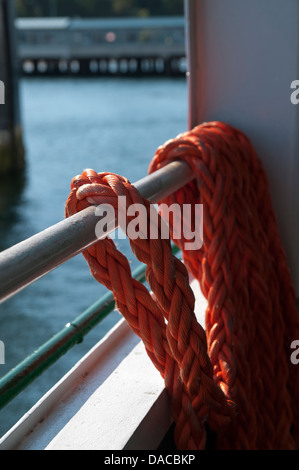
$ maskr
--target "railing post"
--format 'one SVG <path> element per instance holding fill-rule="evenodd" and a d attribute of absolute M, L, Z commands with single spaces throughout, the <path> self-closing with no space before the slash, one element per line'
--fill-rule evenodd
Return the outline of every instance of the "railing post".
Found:
<path fill-rule="evenodd" d="M 14 19 L 14 2 L 10 0 L 0 0 L 0 75 L 2 95 L 0 99 L 0 177 L 5 176 L 9 174 L 18 172 L 24 168 L 24 151 L 20 121 L 19 102 L 18 81 L 17 77 L 18 73 L 17 69 L 18 65 L 16 47 Z"/>

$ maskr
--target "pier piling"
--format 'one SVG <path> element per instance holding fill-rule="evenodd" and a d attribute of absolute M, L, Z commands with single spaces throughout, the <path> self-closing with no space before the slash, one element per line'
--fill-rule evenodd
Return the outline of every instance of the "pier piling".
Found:
<path fill-rule="evenodd" d="M 16 41 L 14 21 L 14 6 L 12 0 L 0 0 L 0 177 L 5 177 L 10 174 L 14 174 L 23 170 L 25 164 L 23 143 L 20 119 L 18 79 L 17 72 L 18 62 L 16 46 Z"/>

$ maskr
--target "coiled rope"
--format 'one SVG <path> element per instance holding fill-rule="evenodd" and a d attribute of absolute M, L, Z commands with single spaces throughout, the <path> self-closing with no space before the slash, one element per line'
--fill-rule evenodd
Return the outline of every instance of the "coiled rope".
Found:
<path fill-rule="evenodd" d="M 134 331 L 142 340 L 150 358 L 163 377 L 170 397 L 172 414 L 175 422 L 175 440 L 177 448 L 183 450 L 206 449 L 207 426 L 216 432 L 216 449 L 294 449 L 298 443 L 299 413 L 297 403 L 299 395 L 298 367 L 290 362 L 290 345 L 294 339 L 299 339 L 299 323 L 292 283 L 271 203 L 265 172 L 250 142 L 244 134 L 227 124 L 214 122 L 201 125 L 167 142 L 158 148 L 149 168 L 150 173 L 175 159 L 186 161 L 193 169 L 196 179 L 161 202 L 170 204 L 203 204 L 203 246 L 196 250 L 186 250 L 183 230 L 181 239 L 173 241 L 182 249 L 184 264 L 172 255 L 170 241 L 161 237 L 161 226 L 158 222 L 159 239 L 151 239 L 148 231 L 144 237 L 130 240 L 131 247 L 138 260 L 147 265 L 146 276 L 154 297 L 150 295 L 145 286 L 132 278 L 128 261 L 108 236 L 83 252 L 93 276 L 113 292 L 117 307 Z M 150 205 L 126 179 L 118 175 L 87 170 L 72 180 L 70 194 L 66 204 L 66 218 L 92 204 L 109 203 L 118 211 L 118 196 L 126 196 L 126 209 L 132 204 L 142 204 L 147 208 L 148 228 L 151 222 Z M 205 332 L 197 321 L 194 312 L 194 295 L 190 287 L 187 268 L 198 281 L 207 302 Z M 125 212 L 126 225 L 133 219 Z"/>

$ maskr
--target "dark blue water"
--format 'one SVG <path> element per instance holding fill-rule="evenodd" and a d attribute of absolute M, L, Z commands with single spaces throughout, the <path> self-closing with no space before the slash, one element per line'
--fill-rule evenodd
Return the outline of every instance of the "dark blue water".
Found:
<path fill-rule="evenodd" d="M 69 193 L 71 179 L 85 168 L 92 168 L 98 171 L 111 171 L 127 177 L 133 183 L 144 176 L 157 147 L 187 128 L 187 91 L 185 79 L 67 79 L 36 79 L 22 80 L 20 86 L 21 109 L 27 167 L 24 181 L 20 188 L 16 185 L 6 190 L 7 200 L 0 198 L 0 246 L 2 250 L 64 219 L 64 205 Z M 91 277 L 86 261 L 80 254 L 0 306 L 0 338 L 5 344 L 5 365 L 0 365 L 0 374 L 3 375 L 93 303 L 107 291 Z M 77 345 L 0 412 L 0 435 L 2 435 L 59 379 L 120 319 L 118 312 L 114 312 L 84 338 L 83 343 Z M 120 247 L 128 256 L 134 269 L 137 264 L 125 241 L 119 241 Z"/>

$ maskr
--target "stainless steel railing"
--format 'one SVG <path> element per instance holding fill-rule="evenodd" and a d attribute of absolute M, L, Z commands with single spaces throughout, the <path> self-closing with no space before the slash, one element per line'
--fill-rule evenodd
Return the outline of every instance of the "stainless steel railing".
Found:
<path fill-rule="evenodd" d="M 77 214 L 0 253 L 0 301 L 4 301 L 79 253 L 99 239 L 95 233 L 95 226 L 98 220 L 95 214 L 95 207 L 90 207 Z M 76 344 L 82 341 L 85 335 L 114 309 L 115 303 L 112 293 L 108 292 L 103 297 L 78 316 L 0 379 L 0 408 L 3 407 Z M 189 166 L 183 162 L 177 161 L 167 165 L 154 173 L 138 181 L 134 185 L 144 197 L 155 203 L 172 193 L 192 180 L 194 175 Z M 132 276 L 141 282 L 145 282 L 145 266 L 140 263 Z M 109 220 L 108 229 L 103 236 L 115 229 L 115 220 Z M 178 249 L 173 246 L 173 253 L 178 253 Z"/>
<path fill-rule="evenodd" d="M 95 214 L 95 207 L 92 206 L 27 239 L 0 253 L 0 302 L 2 302 L 45 275 L 71 258 L 75 256 L 102 237 L 96 237 L 95 228 L 98 218 Z M 144 197 L 155 203 L 172 193 L 189 182 L 194 178 L 194 174 L 189 166 L 181 161 L 175 161 L 138 181 L 134 185 Z M 103 237 L 115 229 L 115 220 L 109 220 L 108 229 Z"/>

